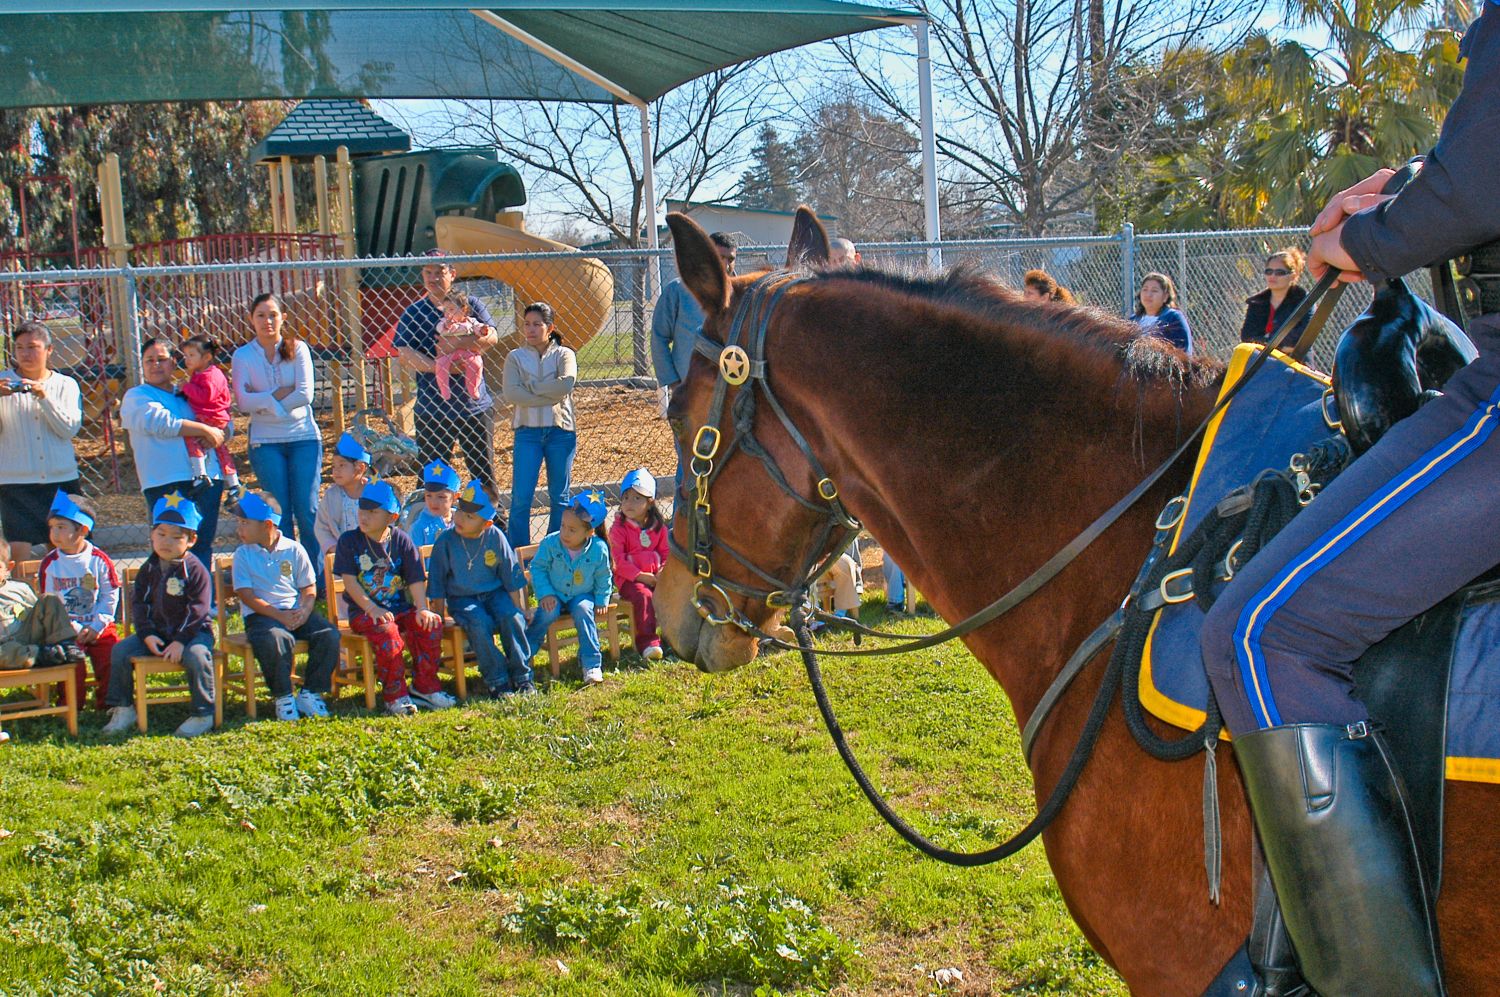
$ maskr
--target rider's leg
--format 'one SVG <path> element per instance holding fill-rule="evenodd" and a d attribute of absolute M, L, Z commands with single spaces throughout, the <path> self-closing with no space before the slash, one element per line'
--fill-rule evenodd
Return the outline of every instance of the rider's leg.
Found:
<path fill-rule="evenodd" d="M 1372 450 L 1352 465 L 1236 576 L 1204 621 L 1203 657 L 1229 727 L 1288 928 L 1308 981 L 1319 993 L 1428 994 L 1441 992 L 1431 897 L 1426 893 L 1405 809 L 1404 790 L 1378 736 L 1364 734 L 1365 707 L 1353 696 L 1352 665 L 1369 646 L 1500 561 L 1500 534 L 1494 530 L 1500 494 L 1493 484 L 1500 469 L 1500 363 L 1483 358 L 1451 379 L 1444 395 L 1392 429 Z"/>

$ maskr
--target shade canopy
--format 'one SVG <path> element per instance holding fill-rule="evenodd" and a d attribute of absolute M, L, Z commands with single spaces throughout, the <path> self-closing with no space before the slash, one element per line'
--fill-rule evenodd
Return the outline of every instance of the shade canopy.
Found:
<path fill-rule="evenodd" d="M 606 3 L 558 0 L 475 6 L 451 0 L 177 0 L 7 0 L 0 12 L 0 107 L 167 101 L 325 97 L 519 99 L 596 102 L 650 102 L 695 77 L 760 56 L 826 39 L 922 19 L 919 11 L 826 0 L 622 0 Z"/>

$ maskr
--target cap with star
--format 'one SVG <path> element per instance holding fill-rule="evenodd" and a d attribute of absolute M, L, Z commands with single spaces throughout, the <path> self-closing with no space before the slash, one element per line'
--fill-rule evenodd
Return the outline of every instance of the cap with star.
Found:
<path fill-rule="evenodd" d="M 153 525 L 171 525 L 196 532 L 201 525 L 202 515 L 196 505 L 179 492 L 175 491 L 165 495 L 157 501 L 153 508 L 152 519 Z"/>

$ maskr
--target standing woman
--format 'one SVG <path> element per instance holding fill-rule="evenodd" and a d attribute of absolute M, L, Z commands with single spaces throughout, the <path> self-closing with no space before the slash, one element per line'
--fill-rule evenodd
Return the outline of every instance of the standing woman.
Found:
<path fill-rule="evenodd" d="M 1177 307 L 1177 298 L 1174 285 L 1169 276 L 1152 271 L 1144 276 L 1136 301 L 1136 310 L 1133 317 L 1144 334 L 1164 339 L 1191 355 L 1193 351 L 1192 336 L 1186 317 Z"/>
<path fill-rule="evenodd" d="M 253 299 L 248 312 L 254 338 L 234 351 L 231 365 L 233 390 L 238 408 L 249 416 L 249 458 L 261 488 L 270 493 L 288 514 L 282 524 L 285 534 L 301 541 L 313 565 L 320 565 L 318 543 L 314 530 L 322 456 L 322 442 L 312 407 L 314 392 L 314 370 L 309 348 L 284 327 L 285 311 L 281 298 L 268 292 Z"/>
<path fill-rule="evenodd" d="M 1287 247 L 1267 257 L 1264 268 L 1266 289 L 1246 299 L 1247 309 L 1240 336 L 1241 342 L 1252 343 L 1268 342 L 1272 334 L 1277 331 L 1285 320 L 1306 297 L 1308 292 L 1297 284 L 1305 266 L 1305 256 L 1298 248 Z M 1300 336 L 1311 316 L 1306 314 L 1299 322 L 1292 334 L 1293 342 Z"/>
<path fill-rule="evenodd" d="M 82 425 L 81 388 L 72 377 L 50 370 L 51 336 L 45 324 L 27 320 L 16 327 L 10 342 L 11 367 L 0 372 L 0 525 L 7 540 L 29 544 L 48 543 L 47 512 L 58 490 L 77 493 L 79 476 L 73 442 Z"/>
<path fill-rule="evenodd" d="M 121 421 L 129 436 L 149 521 L 155 505 L 163 496 L 175 492 L 193 502 L 201 517 L 193 552 L 205 566 L 212 565 L 212 551 L 224 485 L 216 454 L 206 453 L 209 485 L 196 485 L 184 438 L 192 436 L 203 439 L 205 451 L 212 451 L 223 444 L 224 434 L 213 426 L 193 420 L 190 403 L 174 391 L 173 375 L 178 362 L 166 340 L 153 338 L 141 344 L 142 383 L 126 391 L 121 404 Z"/>
<path fill-rule="evenodd" d="M 571 472 L 576 450 L 575 414 L 571 396 L 578 375 L 575 352 L 561 345 L 562 335 L 555 330 L 553 307 L 542 301 L 525 307 L 522 330 L 525 344 L 508 354 L 503 368 L 502 395 L 513 408 L 514 443 L 512 492 L 507 537 L 514 549 L 530 544 L 530 510 L 541 467 L 545 461 L 550 510 L 547 534 L 558 531 L 569 496 Z"/>

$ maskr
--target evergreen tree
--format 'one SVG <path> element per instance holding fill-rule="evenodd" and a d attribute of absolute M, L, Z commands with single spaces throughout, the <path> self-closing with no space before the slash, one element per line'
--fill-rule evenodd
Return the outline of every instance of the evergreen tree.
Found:
<path fill-rule="evenodd" d="M 801 203 L 802 196 L 797 159 L 792 146 L 782 140 L 773 125 L 766 124 L 761 128 L 751 154 L 754 165 L 742 173 L 740 184 L 741 192 L 739 202 L 742 207 L 767 210 L 792 211 Z"/>

